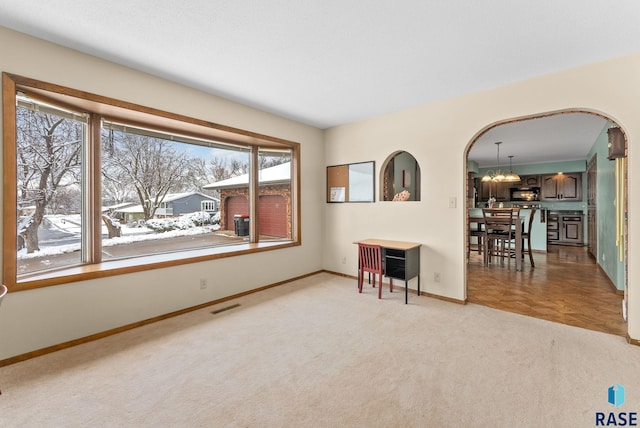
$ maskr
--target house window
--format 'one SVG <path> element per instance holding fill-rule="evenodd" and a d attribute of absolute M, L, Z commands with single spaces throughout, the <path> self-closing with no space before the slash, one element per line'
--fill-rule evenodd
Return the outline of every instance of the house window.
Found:
<path fill-rule="evenodd" d="M 296 174 L 299 155 L 299 144 L 101 97 L 4 73 L 4 112 L 15 112 L 15 121 L 4 122 L 5 165 L 4 244 L 4 282 L 17 290 L 95 277 L 180 264 L 255 251 L 299 244 Z M 239 232 L 234 217 L 244 215 L 251 227 Z"/>
<path fill-rule="evenodd" d="M 217 206 L 215 201 L 210 201 L 204 200 L 206 201 L 201 201 L 201 211 L 212 212 L 216 212 L 217 210 Z"/>

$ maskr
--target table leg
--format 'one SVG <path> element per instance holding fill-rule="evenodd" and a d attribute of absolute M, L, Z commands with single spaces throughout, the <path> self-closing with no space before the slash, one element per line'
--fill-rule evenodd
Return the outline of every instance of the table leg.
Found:
<path fill-rule="evenodd" d="M 523 256 L 522 247 L 522 230 L 524 226 L 524 222 L 519 222 L 519 224 L 516 228 L 516 235 L 515 240 L 516 248 L 516 252 L 515 256 L 516 260 L 516 271 L 522 271 L 522 254 Z"/>
<path fill-rule="evenodd" d="M 405 280 L 405 304 L 408 304 L 408 280 Z"/>

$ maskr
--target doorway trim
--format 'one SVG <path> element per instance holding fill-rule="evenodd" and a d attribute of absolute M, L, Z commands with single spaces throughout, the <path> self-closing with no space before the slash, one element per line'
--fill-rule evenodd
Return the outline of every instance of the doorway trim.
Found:
<path fill-rule="evenodd" d="M 627 157 L 629 153 L 628 147 L 632 144 L 628 138 L 628 134 L 621 122 L 610 115 L 597 111 L 589 109 L 577 108 L 570 108 L 561 110 L 538 113 L 520 117 L 505 119 L 495 122 L 484 127 L 474 135 L 468 143 L 464 152 L 463 158 L 464 186 L 464 194 L 467 195 L 470 188 L 470 180 L 468 172 L 468 158 L 470 150 L 482 136 L 490 130 L 503 125 L 565 114 L 581 113 L 594 115 L 602 118 L 620 128 L 625 136 L 627 147 Z M 624 314 L 628 308 L 627 298 L 629 286 L 628 281 L 628 217 L 629 197 L 627 176 L 628 178 L 628 168 L 629 162 L 628 157 L 624 163 L 624 167 L 622 173 L 625 179 L 625 183 L 623 191 L 624 210 L 625 214 L 623 252 L 624 250 L 624 298 L 622 302 Z M 463 245 L 465 255 L 464 290 L 464 300 L 467 301 L 468 285 L 468 265 L 466 257 L 467 234 L 468 226 L 467 222 L 469 206 L 469 198 L 465 198 Z M 627 329 L 626 338 L 629 343 L 640 345 L 640 342 L 631 338 Z M 624 317 L 625 323 L 628 317 Z"/>

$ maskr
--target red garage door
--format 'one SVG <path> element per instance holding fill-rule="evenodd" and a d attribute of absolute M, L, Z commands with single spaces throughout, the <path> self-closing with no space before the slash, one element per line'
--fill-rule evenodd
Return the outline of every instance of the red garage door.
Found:
<path fill-rule="evenodd" d="M 287 238 L 287 212 L 285 198 L 279 195 L 264 195 L 259 197 L 259 219 L 260 217 L 259 231 L 260 235 Z"/>
<path fill-rule="evenodd" d="M 225 226 L 226 230 L 234 230 L 234 215 L 239 214 L 249 214 L 248 203 L 247 198 L 243 196 L 236 196 L 232 197 L 225 198 L 225 214 L 226 212 Z"/>

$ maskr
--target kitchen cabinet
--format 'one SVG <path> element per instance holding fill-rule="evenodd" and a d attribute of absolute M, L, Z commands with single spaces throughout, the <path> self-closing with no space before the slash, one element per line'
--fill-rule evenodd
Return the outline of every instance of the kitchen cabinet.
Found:
<path fill-rule="evenodd" d="M 582 201 L 582 173 L 557 173 L 559 174 L 545 175 L 541 175 L 541 201 Z"/>
<path fill-rule="evenodd" d="M 547 217 L 547 243 L 553 245 L 583 245 L 583 223 L 584 213 L 577 211 L 549 211 Z"/>
<path fill-rule="evenodd" d="M 521 180 L 521 184 L 517 186 L 520 187 L 540 187 L 540 176 L 538 175 L 523 175 L 525 176 L 520 176 Z"/>
<path fill-rule="evenodd" d="M 479 201 L 485 202 L 489 200 L 490 196 L 494 196 L 497 202 L 505 202 L 510 200 L 510 189 L 513 183 L 503 182 L 483 182 L 479 179 Z"/>

